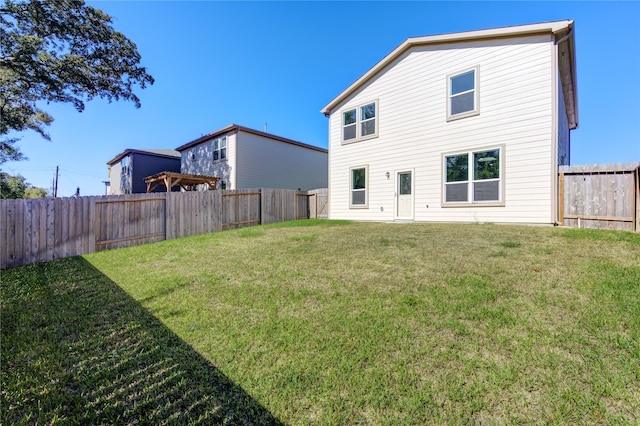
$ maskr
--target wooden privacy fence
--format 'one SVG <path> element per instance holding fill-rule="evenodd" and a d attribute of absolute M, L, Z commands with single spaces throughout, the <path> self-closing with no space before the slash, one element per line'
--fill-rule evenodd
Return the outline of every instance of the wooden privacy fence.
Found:
<path fill-rule="evenodd" d="M 566 226 L 588 228 L 611 229 L 633 231 L 640 231 L 640 163 L 576 166 L 560 166 L 559 171 L 559 223 Z"/>
<path fill-rule="evenodd" d="M 328 219 L 328 188 L 322 188 L 309 191 L 309 200 L 308 204 L 309 208 L 309 217 L 314 218 L 319 218 Z"/>
<path fill-rule="evenodd" d="M 309 204 L 312 197 L 310 193 L 292 190 L 274 189 L 252 189 L 248 190 L 224 191 L 178 192 L 68 198 L 0 200 L 0 269 L 30 264 L 103 250 L 178 238 L 240 227 L 313 217 Z"/>

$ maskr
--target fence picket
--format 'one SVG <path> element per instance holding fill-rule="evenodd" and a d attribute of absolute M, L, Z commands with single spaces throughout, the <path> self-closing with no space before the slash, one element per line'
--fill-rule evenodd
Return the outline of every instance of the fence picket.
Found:
<path fill-rule="evenodd" d="M 194 193 L 137 194 L 118 196 L 97 196 L 27 200 L 0 200 L 0 269 L 88 253 L 105 249 L 141 244 L 203 233 L 218 232 L 224 229 L 288 220 L 304 216 L 309 207 L 303 204 L 312 198 L 305 192 L 275 189 L 248 189 L 232 191 L 205 191 Z"/>
<path fill-rule="evenodd" d="M 561 166 L 559 172 L 564 174 L 564 187 L 559 189 L 564 195 L 564 219 L 562 224 L 566 226 L 592 228 L 638 231 L 638 213 L 634 200 L 638 199 L 640 190 L 635 185 L 635 177 L 640 169 L 640 163 L 620 163 L 586 166 Z"/>

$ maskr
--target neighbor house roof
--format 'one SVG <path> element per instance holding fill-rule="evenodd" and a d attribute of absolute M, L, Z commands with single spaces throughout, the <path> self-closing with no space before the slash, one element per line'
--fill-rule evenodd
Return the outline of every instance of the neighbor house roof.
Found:
<path fill-rule="evenodd" d="M 573 20 L 563 20 L 541 23 L 506 27 L 472 31 L 408 38 L 325 106 L 321 111 L 325 115 L 331 114 L 336 107 L 382 71 L 405 52 L 417 46 L 432 45 L 500 38 L 523 36 L 538 34 L 553 34 L 559 47 L 558 57 L 561 81 L 569 122 L 569 128 L 577 128 L 577 91 L 573 26 Z"/>
<path fill-rule="evenodd" d="M 178 151 L 183 151 L 208 140 L 224 135 L 224 134 L 236 131 L 241 131 L 268 138 L 282 142 L 321 152 L 328 153 L 327 149 L 304 143 L 265 132 L 234 124 L 231 124 L 223 128 L 198 138 L 175 149 Z"/>
<path fill-rule="evenodd" d="M 112 159 L 105 164 L 112 165 L 120 161 L 124 157 L 132 153 L 137 154 L 141 154 L 167 158 L 175 158 L 180 159 L 180 154 L 178 151 L 170 149 L 127 149 L 117 155 Z"/>

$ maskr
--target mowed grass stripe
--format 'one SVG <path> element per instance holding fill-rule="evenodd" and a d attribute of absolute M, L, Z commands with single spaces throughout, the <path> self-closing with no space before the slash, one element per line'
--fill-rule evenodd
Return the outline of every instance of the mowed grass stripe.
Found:
<path fill-rule="evenodd" d="M 512 226 L 354 223 L 333 221 L 296 221 L 287 223 L 248 228 L 86 255 L 83 259 L 101 277 L 126 296 L 184 345 L 194 349 L 202 361 L 229 379 L 217 403 L 235 413 L 247 411 L 241 422 L 301 424 L 381 424 L 558 422 L 601 423 L 634 423 L 640 421 L 640 235 L 622 232 Z M 3 271 L 3 306 L 24 305 L 35 291 L 40 299 L 59 287 L 82 293 L 94 291 L 92 281 L 74 277 L 76 265 L 54 262 L 45 265 L 64 278 L 55 281 L 37 272 L 43 265 Z M 7 338 L 27 352 L 36 345 L 21 341 L 15 327 L 38 327 L 37 310 L 20 318 L 13 329 L 3 326 L 3 384 L 13 390 L 2 394 L 14 413 L 50 420 L 53 411 L 31 409 L 13 400 L 21 384 L 4 373 L 6 364 L 28 376 L 29 369 L 17 361 L 20 352 L 4 351 Z M 78 382 L 74 400 L 78 409 L 64 415 L 80 420 L 89 395 L 98 383 L 78 379 L 77 367 L 65 364 L 63 356 L 48 374 L 72 377 Z M 126 404 L 109 408 L 112 412 L 143 417 L 146 413 Z M 200 418 L 224 414 L 210 406 L 191 415 Z M 196 386 L 206 394 L 206 384 L 195 376 Z M 233 405 L 233 392 L 239 392 L 240 408 Z M 43 385 L 32 375 L 34 390 Z M 73 315 L 73 303 L 62 315 Z M 25 291 L 24 281 L 34 280 Z"/>

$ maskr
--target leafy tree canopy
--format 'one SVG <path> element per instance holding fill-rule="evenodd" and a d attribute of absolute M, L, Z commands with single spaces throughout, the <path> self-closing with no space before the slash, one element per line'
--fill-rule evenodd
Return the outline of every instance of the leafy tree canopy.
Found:
<path fill-rule="evenodd" d="M 100 10 L 85 5 L 83 0 L 62 0 L 50 1 L 28 0 L 21 1 L 5 0 L 0 6 L 0 137 L 12 131 L 34 130 L 46 139 L 51 139 L 44 128 L 54 120 L 49 114 L 38 107 L 38 101 L 72 103 L 79 113 L 85 108 L 84 101 L 99 97 L 109 101 L 122 99 L 134 102 L 140 108 L 140 101 L 133 91 L 134 86 L 146 87 L 155 81 L 139 63 L 141 59 L 135 44 L 121 33 L 114 30 L 111 17 Z M 24 158 L 15 144 L 19 139 L 5 137 L 0 140 L 0 164 L 8 160 L 19 160 Z"/>
<path fill-rule="evenodd" d="M 0 172 L 0 199 L 36 198 L 43 198 L 47 196 L 47 189 L 34 187 L 28 183 L 24 177 L 20 175 L 11 175 L 5 172 Z"/>
<path fill-rule="evenodd" d="M 29 187 L 25 190 L 24 194 L 24 198 L 43 198 L 47 197 L 47 190 L 43 188 L 35 187 Z"/>

